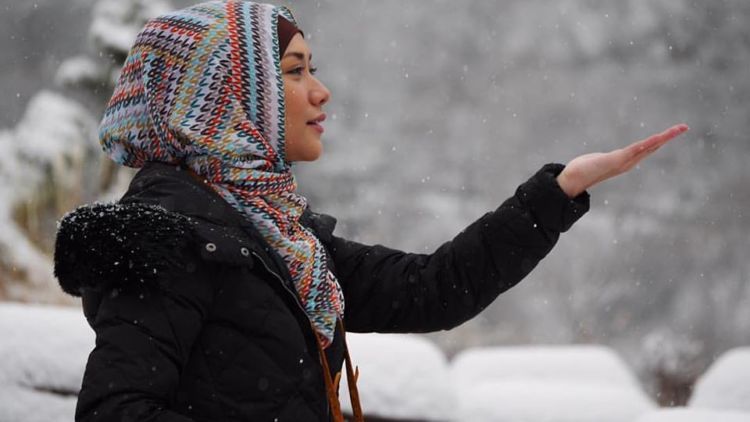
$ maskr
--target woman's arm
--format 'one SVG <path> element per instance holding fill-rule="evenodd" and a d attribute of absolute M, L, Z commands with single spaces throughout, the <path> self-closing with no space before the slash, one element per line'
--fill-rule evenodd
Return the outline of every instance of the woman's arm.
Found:
<path fill-rule="evenodd" d="M 548 164 L 518 188 L 515 194 L 494 211 L 486 214 L 431 254 L 406 253 L 380 245 L 368 246 L 336 237 L 332 238 L 330 249 L 346 299 L 345 323 L 348 331 L 359 332 L 425 332 L 450 329 L 472 318 L 489 305 L 499 294 L 515 285 L 530 272 L 553 247 L 561 232 L 565 231 L 589 209 L 589 194 L 583 193 L 571 201 L 555 180 L 565 166 L 558 164 Z"/>
<path fill-rule="evenodd" d="M 331 251 L 345 293 L 346 305 L 345 321 L 349 330 L 356 332 L 426 332 L 452 328 L 470 319 L 487 307 L 497 296 L 523 279 L 553 247 L 561 232 L 565 231 L 589 209 L 587 189 L 607 179 L 626 172 L 672 139 L 688 130 L 687 125 L 681 124 L 620 149 L 606 153 L 591 153 L 576 158 L 566 165 L 547 165 L 528 181 L 520 186 L 514 195 L 493 212 L 488 213 L 430 255 L 406 253 L 379 245 L 369 246 L 333 237 Z"/>

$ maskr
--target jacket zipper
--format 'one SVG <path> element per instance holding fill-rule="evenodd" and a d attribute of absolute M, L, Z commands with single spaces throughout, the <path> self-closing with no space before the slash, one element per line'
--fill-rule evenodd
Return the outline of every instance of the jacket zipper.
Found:
<path fill-rule="evenodd" d="M 306 315 L 306 311 L 300 302 L 298 297 L 296 293 L 289 289 L 287 285 L 284 281 L 282 277 L 272 270 L 265 262 L 257 253 L 253 251 L 251 253 L 257 260 L 261 262 L 266 270 L 270 273 L 277 278 L 277 279 L 288 293 L 291 294 L 299 308 Z"/>
<path fill-rule="evenodd" d="M 251 253 L 257 260 L 261 262 L 265 269 L 277 279 L 281 284 L 286 291 L 293 297 L 295 302 L 304 315 L 307 314 L 298 297 L 296 293 L 289 289 L 287 285 L 284 281 L 282 277 L 271 269 L 266 263 L 256 252 L 252 251 Z M 327 420 L 330 420 L 330 405 L 327 405 L 326 408 L 327 415 Z M 313 334 L 314 338 L 316 335 L 314 332 Z"/>

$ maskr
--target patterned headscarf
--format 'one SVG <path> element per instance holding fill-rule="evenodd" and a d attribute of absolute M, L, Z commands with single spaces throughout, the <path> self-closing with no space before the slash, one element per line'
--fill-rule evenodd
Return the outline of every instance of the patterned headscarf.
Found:
<path fill-rule="evenodd" d="M 150 20 L 138 35 L 126 61 L 100 126 L 100 143 L 111 160 L 123 165 L 138 168 L 148 161 L 183 163 L 207 181 L 212 188 L 250 221 L 285 261 L 305 310 L 325 347 L 332 342 L 336 321 L 344 313 L 344 299 L 340 285 L 327 266 L 326 253 L 318 238 L 298 222 L 306 206 L 306 198 L 296 193 L 296 183 L 285 155 L 285 108 L 277 27 L 279 15 L 297 25 L 287 8 L 236 0 L 206 2 Z"/>

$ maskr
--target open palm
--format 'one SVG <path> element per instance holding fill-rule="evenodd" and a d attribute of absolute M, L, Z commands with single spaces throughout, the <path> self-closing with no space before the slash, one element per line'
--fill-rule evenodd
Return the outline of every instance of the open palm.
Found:
<path fill-rule="evenodd" d="M 678 124 L 662 132 L 633 143 L 626 147 L 605 153 L 590 153 L 579 156 L 568 163 L 557 179 L 563 191 L 571 198 L 576 196 L 593 186 L 605 180 L 626 172 L 633 168 L 637 164 L 669 141 L 688 130 L 688 126 L 684 124 Z"/>

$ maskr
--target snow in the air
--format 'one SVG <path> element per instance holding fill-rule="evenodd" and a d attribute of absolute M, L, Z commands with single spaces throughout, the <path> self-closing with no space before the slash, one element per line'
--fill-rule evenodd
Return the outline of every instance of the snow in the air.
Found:
<path fill-rule="evenodd" d="M 304 29 L 321 70 L 319 77 L 332 91 L 322 160 L 295 168 L 300 189 L 317 209 L 338 217 L 337 235 L 368 243 L 380 243 L 406 250 L 430 252 L 488 210 L 494 209 L 544 162 L 566 162 L 581 153 L 618 148 L 676 122 L 687 121 L 692 131 L 623 178 L 592 190 L 592 211 L 561 239 L 550 255 L 522 282 L 460 328 L 427 335 L 348 335 L 353 359 L 362 372 L 358 383 L 367 415 L 428 420 L 542 422 L 750 422 L 750 259 L 748 131 L 750 2 L 677 0 L 639 1 L 532 0 L 500 2 L 469 0 L 432 2 L 294 2 L 293 10 Z M 76 302 L 62 293 L 51 273 L 55 219 L 86 201 L 117 199 L 127 186 L 130 169 L 119 168 L 109 184 L 95 129 L 127 51 L 146 19 L 197 0 L 7 0 L 0 7 L 0 45 L 4 54 L 0 79 L 0 300 L 53 303 L 69 299 L 73 308 L 0 303 L 0 422 L 71 422 L 84 368 L 95 339 Z M 688 387 L 699 379 L 686 408 L 658 409 L 650 396 L 665 401 L 662 386 Z M 351 411 L 345 375 L 340 390 L 344 410 Z M 535 344 L 522 347 L 475 348 L 495 344 Z M 542 345 L 589 343 L 608 345 L 555 347 Z"/>

